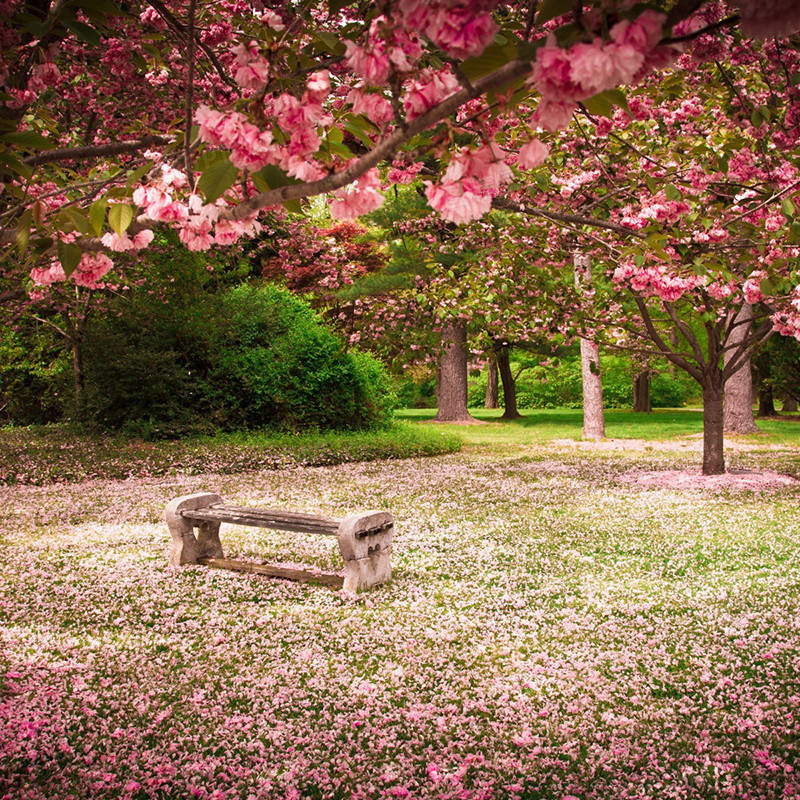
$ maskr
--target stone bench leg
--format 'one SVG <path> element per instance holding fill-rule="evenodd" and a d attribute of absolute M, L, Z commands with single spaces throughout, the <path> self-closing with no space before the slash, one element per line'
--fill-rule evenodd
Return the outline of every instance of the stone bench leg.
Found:
<path fill-rule="evenodd" d="M 210 522 L 195 523 L 181 516 L 180 511 L 198 509 L 222 502 L 222 498 L 218 495 L 209 493 L 198 493 L 179 497 L 170 502 L 166 509 L 166 521 L 173 539 L 170 559 L 173 566 L 196 564 L 199 557 L 223 558 L 224 556 L 219 536 L 220 523 Z M 194 525 L 198 526 L 198 536 L 195 538 Z"/>
<path fill-rule="evenodd" d="M 393 534 L 393 519 L 391 513 L 379 511 L 370 511 L 348 517 L 340 524 L 338 535 L 339 546 L 345 563 L 343 590 L 352 592 L 388 581 L 391 576 L 391 566 L 390 559 Z M 365 531 L 386 525 L 390 526 L 379 533 L 364 535 Z"/>

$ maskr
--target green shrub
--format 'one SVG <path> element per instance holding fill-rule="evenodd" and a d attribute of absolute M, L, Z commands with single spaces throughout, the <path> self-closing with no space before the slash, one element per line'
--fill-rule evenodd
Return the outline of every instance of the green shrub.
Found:
<path fill-rule="evenodd" d="M 268 426 L 289 429 L 342 429 L 353 430 L 386 425 L 391 417 L 395 402 L 382 366 L 367 354 L 347 353 L 341 339 L 323 325 L 307 305 L 280 287 L 242 285 L 222 295 L 209 341 L 207 382 L 216 420 L 225 428 Z"/>
<path fill-rule="evenodd" d="M 151 440 L 204 431 L 267 427 L 283 430 L 356 430 L 386 426 L 396 403 L 382 365 L 364 353 L 347 353 L 342 340 L 324 326 L 307 305 L 278 287 L 244 285 L 213 293 L 192 290 L 189 295 L 167 305 L 143 298 L 118 316 L 109 316 L 91 329 L 86 342 L 86 387 L 84 403 L 85 416 L 105 427 Z"/>
<path fill-rule="evenodd" d="M 71 402 L 71 383 L 72 375 L 69 351 L 54 333 L 37 325 L 23 323 L 21 328 L 8 328 L 0 331 L 0 419 L 19 425 L 41 424 L 59 420 Z"/>

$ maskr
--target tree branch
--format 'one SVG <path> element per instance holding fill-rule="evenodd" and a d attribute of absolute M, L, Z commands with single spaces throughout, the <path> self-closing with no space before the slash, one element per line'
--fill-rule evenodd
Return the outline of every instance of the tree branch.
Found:
<path fill-rule="evenodd" d="M 37 153 L 25 159 L 23 163 L 34 166 L 45 163 L 99 157 L 111 156 L 135 152 L 154 145 L 168 145 L 174 140 L 169 137 L 157 135 L 146 135 L 140 139 L 123 142 L 114 142 L 101 145 L 94 145 L 65 148 Z"/>

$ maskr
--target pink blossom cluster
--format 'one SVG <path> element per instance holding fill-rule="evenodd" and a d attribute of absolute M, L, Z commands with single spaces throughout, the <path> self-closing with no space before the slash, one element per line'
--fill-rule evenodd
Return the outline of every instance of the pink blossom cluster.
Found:
<path fill-rule="evenodd" d="M 97 288 L 101 278 L 105 276 L 114 266 L 110 258 L 103 253 L 84 253 L 76 269 L 71 273 L 70 277 L 76 285 L 88 288 Z M 53 259 L 48 267 L 32 269 L 30 273 L 31 280 L 38 286 L 48 286 L 65 281 L 67 277 L 60 261 Z"/>
<path fill-rule="evenodd" d="M 645 296 L 654 296 L 668 302 L 675 302 L 687 293 L 703 285 L 703 278 L 697 275 L 683 276 L 670 271 L 664 266 L 645 266 L 639 267 L 632 261 L 626 261 L 617 267 L 613 274 L 613 280 L 617 283 L 625 283 L 634 291 Z"/>
<path fill-rule="evenodd" d="M 235 46 L 232 50 L 237 68 L 234 75 L 235 81 L 243 88 L 255 91 L 261 88 L 266 84 L 269 74 L 269 63 L 260 53 L 256 41 L 251 41 L 249 45 L 241 44 Z"/>
<path fill-rule="evenodd" d="M 621 223 L 636 230 L 640 230 L 652 222 L 671 225 L 675 224 L 683 217 L 691 212 L 691 206 L 686 200 L 668 200 L 664 192 L 660 191 L 653 195 L 642 198 L 639 205 L 625 205 L 621 211 Z"/>
<path fill-rule="evenodd" d="M 333 193 L 334 198 L 330 205 L 330 212 L 333 219 L 350 219 L 370 212 L 380 207 L 383 201 L 383 196 L 380 192 L 380 177 L 377 169 L 371 169 L 347 186 Z"/>
<path fill-rule="evenodd" d="M 538 52 L 530 81 L 543 97 L 534 116 L 534 121 L 546 130 L 554 131 L 566 127 L 578 101 L 617 86 L 637 82 L 658 61 L 662 61 L 670 55 L 659 52 L 658 44 L 661 37 L 665 15 L 647 9 L 634 20 L 621 20 L 610 29 L 607 42 L 598 36 L 591 42 L 581 42 L 569 48 L 561 48 L 552 36 Z"/>
<path fill-rule="evenodd" d="M 368 29 L 365 45 L 360 45 L 350 40 L 346 40 L 346 60 L 349 67 L 356 75 L 368 84 L 374 86 L 386 85 L 391 71 L 403 76 L 414 70 L 423 50 L 414 29 L 398 25 L 398 20 L 381 15 L 375 18 Z"/>
<path fill-rule="evenodd" d="M 493 197 L 508 183 L 513 179 L 513 174 L 504 159 L 506 154 L 495 142 L 489 142 L 476 149 L 463 148 L 453 157 L 438 184 L 427 181 L 425 193 L 431 207 L 438 211 L 444 219 L 457 224 L 463 224 L 480 218 L 489 211 Z"/>
<path fill-rule="evenodd" d="M 398 6 L 403 25 L 409 30 L 418 31 L 430 41 L 454 58 L 461 59 L 479 55 L 491 43 L 498 28 L 492 17 L 491 11 L 498 4 L 498 0 L 400 0 Z"/>

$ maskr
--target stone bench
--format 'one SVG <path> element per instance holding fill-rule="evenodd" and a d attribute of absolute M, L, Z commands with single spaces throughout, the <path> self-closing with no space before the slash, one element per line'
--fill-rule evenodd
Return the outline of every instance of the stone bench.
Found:
<path fill-rule="evenodd" d="M 393 519 L 390 513 L 382 511 L 369 511 L 347 517 L 342 520 L 316 515 L 267 509 L 256 509 L 224 505 L 219 494 L 198 493 L 175 498 L 166 507 L 166 520 L 172 537 L 171 562 L 174 566 L 200 564 L 308 582 L 321 583 L 352 592 L 387 581 L 391 575 L 390 557 L 393 532 Z M 277 530 L 336 536 L 344 562 L 344 577 L 252 563 L 225 558 L 219 535 L 221 523 L 259 527 Z"/>

